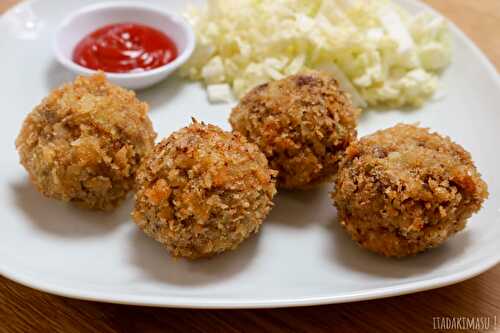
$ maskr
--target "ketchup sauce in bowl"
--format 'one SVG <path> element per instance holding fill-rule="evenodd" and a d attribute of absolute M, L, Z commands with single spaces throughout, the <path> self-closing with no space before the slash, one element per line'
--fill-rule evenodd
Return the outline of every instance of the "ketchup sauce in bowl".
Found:
<path fill-rule="evenodd" d="M 195 44 L 194 32 L 189 24 L 179 15 L 146 4 L 122 2 L 98 3 L 85 7 L 68 16 L 57 28 L 53 45 L 55 56 L 59 63 L 69 70 L 80 75 L 90 75 L 99 70 L 104 71 L 107 77 L 111 82 L 130 89 L 141 89 L 152 85 L 162 80 L 186 62 L 193 52 Z"/>
<path fill-rule="evenodd" d="M 81 66 L 96 70 L 102 70 L 106 72 L 116 73 L 139 72 L 160 67 L 173 61 L 177 56 L 177 48 L 174 42 L 164 33 L 154 28 L 145 25 L 134 23 L 119 23 L 105 26 L 93 32 L 82 39 L 75 48 L 73 54 L 73 61 Z"/>

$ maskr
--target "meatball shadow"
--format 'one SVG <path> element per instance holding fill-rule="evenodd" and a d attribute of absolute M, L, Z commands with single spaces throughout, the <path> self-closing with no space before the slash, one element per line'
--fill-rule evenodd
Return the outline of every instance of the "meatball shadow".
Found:
<path fill-rule="evenodd" d="M 44 232 L 64 237 L 82 238 L 102 235 L 111 232 L 123 222 L 130 219 L 130 213 L 133 204 L 130 198 L 123 203 L 114 212 L 104 212 L 88 210 L 70 204 L 45 197 L 36 191 L 27 178 L 22 182 L 10 184 L 10 190 L 12 191 L 15 203 L 24 216 L 37 228 Z"/>
<path fill-rule="evenodd" d="M 350 270 L 366 274 L 389 278 L 401 278 L 412 277 L 427 273 L 437 268 L 443 264 L 448 260 L 458 257 L 466 250 L 470 241 L 469 234 L 465 231 L 461 232 L 450 238 L 447 242 L 436 248 L 430 249 L 415 256 L 403 258 L 388 258 L 371 252 L 362 248 L 350 238 L 337 221 L 334 221 L 330 227 L 330 233 L 332 237 L 331 247 L 328 251 L 331 260 L 341 264 Z"/>
<path fill-rule="evenodd" d="M 259 239 L 258 235 L 253 235 L 242 243 L 236 250 L 223 253 L 210 258 L 193 260 L 181 259 L 173 258 L 165 247 L 145 234 L 136 227 L 130 236 L 131 249 L 130 258 L 130 262 L 134 265 L 139 268 L 150 278 L 163 283 L 167 283 L 175 285 L 186 286 L 206 285 L 219 282 L 239 274 L 252 262 L 256 255 Z"/>
<path fill-rule="evenodd" d="M 137 95 L 139 99 L 148 103 L 150 107 L 150 112 L 154 112 L 160 110 L 172 100 L 175 96 L 179 96 L 182 90 L 186 87 L 187 81 L 178 77 L 178 76 L 174 74 L 157 84 L 153 86 L 146 89 L 137 91 Z"/>
<path fill-rule="evenodd" d="M 333 208 L 329 193 L 332 189 L 332 184 L 324 184 L 317 187 L 307 190 L 292 191 L 288 190 L 280 190 L 274 200 L 274 206 L 266 220 L 266 223 L 273 223 L 286 225 L 294 227 L 305 227 L 317 221 L 325 220 L 325 216 L 330 217 L 335 209 Z"/>
<path fill-rule="evenodd" d="M 53 60 L 48 67 L 45 74 L 47 89 L 48 91 L 52 90 L 61 85 L 65 83 L 71 82 L 75 77 L 73 73 L 66 69 L 64 67 L 54 60 Z"/>

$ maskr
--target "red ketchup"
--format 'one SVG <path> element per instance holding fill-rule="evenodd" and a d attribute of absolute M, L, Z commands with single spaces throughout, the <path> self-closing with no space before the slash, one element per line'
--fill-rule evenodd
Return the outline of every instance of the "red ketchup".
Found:
<path fill-rule="evenodd" d="M 177 56 L 178 52 L 175 44 L 167 35 L 156 29 L 144 25 L 133 23 L 119 23 L 105 26 L 93 32 L 85 37 L 78 43 L 73 52 L 73 61 L 82 66 L 90 69 L 99 70 L 116 73 L 139 72 L 153 69 L 166 64 L 174 60 Z"/>

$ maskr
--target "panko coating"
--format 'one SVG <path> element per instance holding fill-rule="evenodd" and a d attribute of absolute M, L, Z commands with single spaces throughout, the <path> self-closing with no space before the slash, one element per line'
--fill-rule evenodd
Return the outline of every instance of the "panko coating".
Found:
<path fill-rule="evenodd" d="M 336 189 L 331 195 L 337 208 L 340 223 L 352 238 L 364 248 L 386 256 L 402 257 L 415 254 L 441 244 L 452 235 L 464 228 L 469 217 L 480 209 L 483 202 L 488 196 L 487 185 L 481 178 L 468 152 L 448 138 L 413 125 L 398 124 L 394 127 L 379 131 L 363 138 L 348 147 L 335 181 Z"/>
<path fill-rule="evenodd" d="M 16 141 L 21 163 L 29 173 L 32 182 L 41 193 L 48 197 L 74 203 L 82 207 L 99 210 L 110 210 L 116 207 L 134 186 L 135 174 L 142 158 L 151 151 L 154 146 L 155 133 L 147 114 L 148 108 L 147 104 L 138 100 L 133 92 L 109 83 L 103 73 L 88 77 L 79 77 L 72 83 L 66 84 L 52 91 L 25 119 Z"/>
<path fill-rule="evenodd" d="M 276 192 L 275 183 L 275 172 L 269 168 L 266 158 L 256 145 L 249 143 L 241 134 L 226 132 L 215 126 L 195 122 L 189 126 L 175 132 L 155 146 L 154 150 L 144 161 L 137 174 L 137 183 L 136 204 L 132 215 L 137 225 L 148 235 L 166 246 L 173 256 L 191 259 L 211 256 L 224 251 L 234 249 L 252 233 L 256 233 L 272 206 L 272 199 Z"/>
<path fill-rule="evenodd" d="M 278 187 L 288 189 L 305 189 L 330 179 L 337 171 L 339 161 L 345 149 L 356 137 L 356 119 L 358 112 L 352 105 L 348 96 L 340 90 L 335 79 L 323 73 L 311 71 L 306 73 L 290 76 L 282 80 L 271 82 L 258 86 L 249 92 L 232 111 L 229 121 L 234 129 L 247 137 L 249 141 L 257 144 L 267 157 L 271 167 L 278 171 Z"/>

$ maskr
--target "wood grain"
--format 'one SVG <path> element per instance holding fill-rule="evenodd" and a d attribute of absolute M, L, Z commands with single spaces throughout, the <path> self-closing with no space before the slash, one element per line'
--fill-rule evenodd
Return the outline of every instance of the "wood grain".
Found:
<path fill-rule="evenodd" d="M 461 316 L 498 318 L 497 330 L 500 330 L 500 265 L 483 274 L 466 282 L 432 291 L 380 300 L 345 304 L 285 309 L 245 310 L 191 310 L 152 308 L 109 304 L 75 300 L 51 295 L 28 288 L 0 277 L 0 332 L 174 332 L 336 332 L 427 332 L 433 330 L 433 317 Z M 425 0 L 452 20 L 477 43 L 496 65 L 500 68 L 500 40 L 498 36 L 500 29 L 500 0 Z M 0 13 L 14 4 L 17 0 L 0 0 Z"/>

